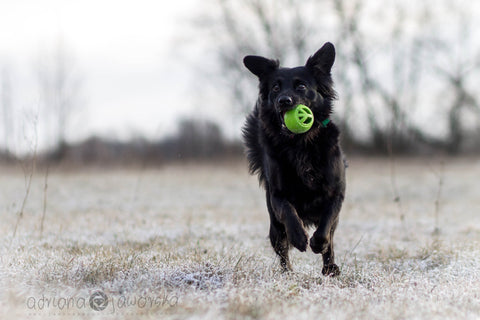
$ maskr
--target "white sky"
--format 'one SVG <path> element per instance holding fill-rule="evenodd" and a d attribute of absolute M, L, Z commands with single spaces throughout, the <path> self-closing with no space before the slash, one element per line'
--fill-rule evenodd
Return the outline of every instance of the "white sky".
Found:
<path fill-rule="evenodd" d="M 53 51 L 61 38 L 74 59 L 74 70 L 78 71 L 83 83 L 81 97 L 86 103 L 83 109 L 75 112 L 75 117 L 67 137 L 76 140 L 94 134 L 108 135 L 118 138 L 127 138 L 137 133 L 150 137 L 162 136 L 175 128 L 176 116 L 187 114 L 192 103 L 191 98 L 185 94 L 191 80 L 182 56 L 175 51 L 175 43 L 197 4 L 196 0 L 165 1 L 151 0 L 81 0 L 0 0 L 0 68 L 7 66 L 11 76 L 13 101 L 16 114 L 35 109 L 39 98 L 38 87 L 35 81 L 35 63 L 40 56 Z"/>

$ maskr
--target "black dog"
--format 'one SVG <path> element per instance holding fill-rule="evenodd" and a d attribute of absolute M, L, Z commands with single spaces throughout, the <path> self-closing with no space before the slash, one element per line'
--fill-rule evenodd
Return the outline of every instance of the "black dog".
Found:
<path fill-rule="evenodd" d="M 243 132 L 250 172 L 258 174 L 260 182 L 266 190 L 266 200 L 271 222 L 269 235 L 273 248 L 280 258 L 281 265 L 285 271 L 292 270 L 288 254 L 290 244 L 303 252 L 307 249 L 308 235 L 304 228 L 313 225 L 317 228 L 310 240 L 310 246 L 313 252 L 322 254 L 324 266 L 321 272 L 325 275 L 338 275 L 340 271 L 334 260 L 333 238 L 345 192 L 345 163 L 339 143 L 339 130 L 329 119 L 332 110 L 332 102 L 336 97 L 331 76 L 331 70 L 335 57 L 335 49 L 331 43 L 327 43 L 308 59 L 305 66 L 293 68 L 279 68 L 279 62 L 258 56 L 245 56 L 244 65 L 259 78 L 259 97 L 254 109 L 247 117 Z M 314 116 L 314 124 L 310 130 L 302 134 L 292 134 L 284 125 L 284 114 L 299 104 L 307 105 L 312 111 Z"/>

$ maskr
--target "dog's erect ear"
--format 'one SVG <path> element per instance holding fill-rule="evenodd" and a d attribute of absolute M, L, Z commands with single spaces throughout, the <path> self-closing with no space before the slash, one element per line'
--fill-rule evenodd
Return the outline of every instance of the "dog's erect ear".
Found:
<path fill-rule="evenodd" d="M 244 57 L 243 61 L 245 66 L 255 75 L 260 78 L 265 75 L 277 69 L 279 65 L 279 62 L 275 60 L 271 60 L 260 56 L 249 55 L 249 56 Z"/>
<path fill-rule="evenodd" d="M 329 75 L 335 59 L 335 48 L 333 44 L 329 42 L 327 42 L 312 56 L 308 59 L 305 66 L 315 72 L 314 73 L 319 71 L 324 74 Z"/>

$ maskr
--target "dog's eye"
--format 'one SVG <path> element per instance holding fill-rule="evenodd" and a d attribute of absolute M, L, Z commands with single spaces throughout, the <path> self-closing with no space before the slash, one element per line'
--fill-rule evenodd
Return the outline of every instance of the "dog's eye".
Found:
<path fill-rule="evenodd" d="M 280 91 L 280 87 L 279 84 L 275 84 L 272 89 L 273 92 L 279 92 Z"/>
<path fill-rule="evenodd" d="M 301 91 L 305 91 L 307 88 L 304 84 L 300 84 L 296 86 L 296 90 Z"/>

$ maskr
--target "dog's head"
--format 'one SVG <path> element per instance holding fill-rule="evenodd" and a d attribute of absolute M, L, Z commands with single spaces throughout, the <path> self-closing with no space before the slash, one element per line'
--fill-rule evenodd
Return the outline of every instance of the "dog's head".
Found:
<path fill-rule="evenodd" d="M 246 56 L 244 59 L 245 66 L 260 79 L 260 113 L 262 118 L 284 131 L 286 131 L 283 121 L 285 113 L 299 104 L 303 104 L 309 107 L 314 114 L 314 128 L 318 128 L 322 122 L 330 116 L 332 100 L 336 97 L 331 76 L 331 69 L 335 59 L 335 49 L 332 43 L 326 43 L 314 55 L 309 58 L 304 66 L 292 68 L 280 68 L 278 61 L 258 56 Z"/>

